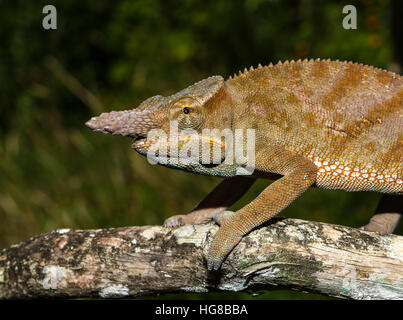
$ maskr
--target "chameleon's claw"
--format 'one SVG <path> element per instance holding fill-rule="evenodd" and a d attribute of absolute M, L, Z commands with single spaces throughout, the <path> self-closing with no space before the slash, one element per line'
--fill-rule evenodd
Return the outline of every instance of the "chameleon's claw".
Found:
<path fill-rule="evenodd" d="M 207 256 L 207 266 L 208 270 L 218 270 L 222 264 L 225 259 L 235 246 L 239 243 L 242 238 L 242 234 L 241 234 L 231 227 L 231 223 L 226 223 L 221 225 L 210 247 L 209 252 Z"/>
<path fill-rule="evenodd" d="M 207 269 L 210 271 L 217 271 L 221 266 L 223 262 L 225 257 L 220 260 L 218 261 L 213 260 L 211 261 L 207 261 Z"/>

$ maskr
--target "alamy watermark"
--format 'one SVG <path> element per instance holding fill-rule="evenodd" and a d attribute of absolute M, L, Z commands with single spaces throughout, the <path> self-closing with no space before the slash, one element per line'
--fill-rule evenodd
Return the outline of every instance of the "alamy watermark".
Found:
<path fill-rule="evenodd" d="M 42 13 L 47 15 L 42 19 L 42 27 L 46 30 L 56 30 L 57 28 L 57 11 L 55 6 L 53 5 L 47 5 L 43 7 L 42 12 Z"/>
<path fill-rule="evenodd" d="M 150 164 L 189 165 L 218 165 L 220 164 L 233 165 L 237 166 L 236 175 L 251 175 L 255 168 L 255 129 L 236 129 L 233 131 L 229 129 L 203 129 L 199 132 L 193 129 L 189 129 L 179 130 L 177 121 L 171 121 L 170 124 L 169 136 L 163 129 L 153 129 L 148 132 L 147 136 L 147 140 L 153 142 L 147 152 L 147 158 Z"/>
<path fill-rule="evenodd" d="M 357 29 L 357 11 L 355 6 L 353 5 L 347 5 L 343 7 L 343 11 L 342 9 L 343 14 L 347 14 L 343 19 L 342 24 L 344 29 L 348 30 L 351 29 Z"/>
<path fill-rule="evenodd" d="M 47 15 L 42 19 L 42 27 L 46 30 L 57 30 L 57 8 L 53 5 L 45 5 L 42 10 L 42 13 Z M 342 8 L 342 13 L 347 15 L 343 19 L 342 24 L 343 28 L 347 30 L 352 29 L 357 29 L 357 8 L 353 5 L 347 5 Z"/>

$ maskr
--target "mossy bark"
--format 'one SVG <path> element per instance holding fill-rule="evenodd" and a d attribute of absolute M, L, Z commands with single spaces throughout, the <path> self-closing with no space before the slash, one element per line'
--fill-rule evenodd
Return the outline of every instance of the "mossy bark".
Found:
<path fill-rule="evenodd" d="M 403 237 L 363 231 L 353 228 L 299 220 L 278 218 L 247 235 L 228 257 L 219 272 L 207 272 L 204 256 L 218 227 L 212 223 L 186 226 L 174 229 L 157 226 L 127 227 L 97 230 L 76 230 L 62 229 L 36 236 L 24 242 L 0 251 L 0 298 L 77 297 L 132 297 L 173 292 L 207 292 L 211 290 L 229 290 L 234 291 L 271 289 L 275 286 L 284 286 L 304 291 L 316 292 L 331 296 L 355 299 L 403 299 Z"/>

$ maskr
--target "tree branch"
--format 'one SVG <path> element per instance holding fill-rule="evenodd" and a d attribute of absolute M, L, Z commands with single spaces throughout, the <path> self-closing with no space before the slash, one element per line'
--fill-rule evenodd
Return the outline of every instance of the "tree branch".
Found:
<path fill-rule="evenodd" d="M 156 226 L 127 227 L 97 230 L 76 230 L 62 229 L 36 236 L 24 242 L 0 251 L 0 298 L 63 297 L 131 297 L 172 292 L 207 292 L 211 290 L 226 290 L 239 291 L 247 289 L 271 289 L 275 286 L 285 286 L 299 290 L 317 292 L 331 296 L 358 299 L 403 299 L 403 237 L 394 235 L 383 235 L 347 227 L 292 219 L 273 219 L 270 223 L 252 232 L 242 240 L 229 256 L 218 273 L 207 272 L 204 258 L 213 236 L 219 228 L 212 223 L 186 226 L 175 229 Z"/>

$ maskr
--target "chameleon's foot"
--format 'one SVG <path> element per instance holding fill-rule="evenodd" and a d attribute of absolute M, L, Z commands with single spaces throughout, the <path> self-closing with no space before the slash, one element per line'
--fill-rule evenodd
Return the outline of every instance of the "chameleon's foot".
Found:
<path fill-rule="evenodd" d="M 360 228 L 363 230 L 368 231 L 379 232 L 383 234 L 389 234 L 393 233 L 393 232 L 396 227 L 398 223 L 400 218 L 400 214 L 398 213 L 386 213 L 382 214 L 377 214 L 373 216 L 368 224 Z"/>
<path fill-rule="evenodd" d="M 372 217 L 367 225 L 360 228 L 367 231 L 372 231 L 379 232 L 384 234 L 388 234 L 393 233 L 398 224 L 401 217 L 403 213 L 401 204 L 402 198 L 401 196 L 391 195 L 384 195 L 379 203 L 374 215 Z"/>
<path fill-rule="evenodd" d="M 225 213 L 220 216 L 220 215 L 215 215 L 214 220 L 216 220 L 218 216 L 218 221 L 217 223 L 221 225 L 210 247 L 209 252 L 207 256 L 207 266 L 208 270 L 218 270 L 223 262 L 224 260 L 234 247 L 239 243 L 242 238 L 242 234 L 235 228 L 233 228 L 233 224 L 229 221 L 232 214 L 231 210 L 229 213 Z"/>
<path fill-rule="evenodd" d="M 209 219 L 204 218 L 206 217 L 201 217 L 189 215 L 176 215 L 168 218 L 164 221 L 163 226 L 166 227 L 177 227 L 190 224 L 198 224 L 207 222 Z"/>

